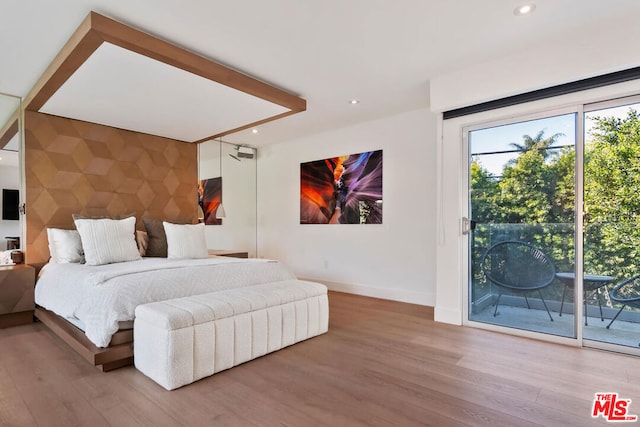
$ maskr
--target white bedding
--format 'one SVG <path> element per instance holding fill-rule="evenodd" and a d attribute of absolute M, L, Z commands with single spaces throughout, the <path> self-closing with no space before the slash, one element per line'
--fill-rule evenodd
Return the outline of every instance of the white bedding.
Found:
<path fill-rule="evenodd" d="M 35 303 L 63 317 L 75 317 L 84 324 L 86 336 L 98 347 L 107 347 L 120 322 L 133 320 L 136 306 L 147 303 L 232 288 L 285 280 L 295 279 L 293 273 L 276 261 L 256 259 L 244 259 L 225 257 L 203 259 L 183 259 L 145 258 L 141 260 L 96 266 L 81 264 L 48 264 L 42 272 L 35 289 Z"/>

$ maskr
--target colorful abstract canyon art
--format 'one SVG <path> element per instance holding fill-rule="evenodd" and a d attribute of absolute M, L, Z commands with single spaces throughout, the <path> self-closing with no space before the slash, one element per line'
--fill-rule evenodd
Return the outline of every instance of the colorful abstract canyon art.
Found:
<path fill-rule="evenodd" d="M 222 219 L 216 218 L 216 210 L 221 202 L 222 184 L 222 178 L 220 177 L 200 180 L 198 184 L 198 203 L 202 213 L 199 214 L 204 216 L 198 220 L 200 222 L 204 222 L 205 225 L 222 225 Z"/>
<path fill-rule="evenodd" d="M 300 224 L 381 224 L 383 215 L 382 202 L 382 186 L 383 154 L 382 150 L 373 151 L 302 163 L 300 167 Z"/>

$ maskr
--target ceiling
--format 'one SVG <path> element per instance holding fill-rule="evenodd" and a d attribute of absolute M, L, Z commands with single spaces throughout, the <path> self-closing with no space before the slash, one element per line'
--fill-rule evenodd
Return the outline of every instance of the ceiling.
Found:
<path fill-rule="evenodd" d="M 22 103 L 27 111 L 38 111 L 54 115 L 190 142 L 206 141 L 306 110 L 307 101 L 218 63 L 92 11 L 74 33 Z"/>
<path fill-rule="evenodd" d="M 536 11 L 528 16 L 514 16 L 513 9 L 524 2 L 509 0 L 468 1 L 458 0 L 325 0 L 316 2 L 295 0 L 233 0 L 148 1 L 138 0 L 31 0 L 0 3 L 5 20 L 0 28 L 0 55 L 3 67 L 0 73 L 0 92 L 25 97 L 79 25 L 92 10 L 263 81 L 306 100 L 308 110 L 259 126 L 257 135 L 248 129 L 224 137 L 226 141 L 257 146 L 276 143 L 318 132 L 429 105 L 429 80 L 435 76 L 562 40 L 567 34 L 601 32 L 623 25 L 635 25 L 640 12 L 640 2 L 635 0 L 595 1 L 573 0 L 536 0 Z M 198 136 L 197 123 L 184 123 L 173 130 L 185 140 Z M 207 96 L 190 98 L 189 103 L 206 112 Z M 57 108 L 75 109 L 71 98 L 59 96 Z M 213 111 L 197 119 L 206 122 L 210 116 L 223 114 Z M 229 108 L 239 111 L 242 107 L 228 103 Z M 351 105 L 348 100 L 359 99 L 359 104 Z M 162 120 L 149 114 L 148 120 Z"/>

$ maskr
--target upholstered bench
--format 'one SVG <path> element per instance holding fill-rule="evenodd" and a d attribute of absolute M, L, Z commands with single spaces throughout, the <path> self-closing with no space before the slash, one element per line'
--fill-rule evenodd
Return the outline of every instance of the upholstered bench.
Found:
<path fill-rule="evenodd" d="M 301 341 L 326 332 L 328 328 L 328 303 L 326 286 L 318 283 L 296 280 L 288 280 L 144 304 L 136 308 L 134 326 L 134 363 L 136 368 L 165 388 L 171 390 Z"/>

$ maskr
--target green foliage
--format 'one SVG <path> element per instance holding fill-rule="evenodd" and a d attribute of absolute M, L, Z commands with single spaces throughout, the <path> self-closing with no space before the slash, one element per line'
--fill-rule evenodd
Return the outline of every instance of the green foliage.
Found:
<path fill-rule="evenodd" d="M 550 165 L 552 167 L 554 176 L 556 180 L 550 215 L 552 222 L 567 222 L 573 224 L 575 215 L 575 149 L 567 147 L 561 153 L 557 160 Z"/>
<path fill-rule="evenodd" d="M 497 206 L 497 202 L 499 194 L 498 181 L 474 159 L 470 166 L 470 189 L 473 208 L 478 217 L 483 219 L 483 222 L 493 222 L 502 219 L 496 216 L 500 211 Z"/>
<path fill-rule="evenodd" d="M 505 223 L 544 223 L 551 209 L 552 198 L 554 193 L 555 179 L 553 172 L 545 162 L 545 157 L 542 151 L 530 150 L 521 153 L 514 166 L 508 165 L 504 168 L 502 178 L 498 185 L 500 190 L 500 196 L 499 205 L 502 209 L 502 217 Z"/>
<path fill-rule="evenodd" d="M 522 144 L 510 144 L 522 151 L 515 160 L 504 166 L 501 179 L 493 178 L 476 160 L 471 163 L 471 208 L 474 220 L 482 225 L 474 232 L 472 246 L 474 283 L 481 285 L 482 275 L 478 268 L 481 255 L 491 244 L 500 240 L 511 239 L 527 241 L 539 247 L 551 257 L 559 270 L 572 271 L 575 252 L 573 227 L 575 198 L 575 150 L 571 148 L 555 151 L 546 149 L 558 139 L 559 133 L 546 138 L 542 131 L 533 137 L 524 134 Z M 625 118 L 597 117 L 590 136 L 591 140 L 585 147 L 584 175 L 585 227 L 585 273 L 612 275 L 619 281 L 639 273 L 640 223 L 640 114 L 632 109 Z"/>
<path fill-rule="evenodd" d="M 621 279 L 639 273 L 640 261 L 636 259 L 640 241 L 640 230 L 638 226 L 640 217 L 640 114 L 631 109 L 625 119 L 596 117 L 596 124 L 591 134 L 592 140 L 585 152 L 585 228 L 586 232 L 585 271 L 589 268 Z"/>
<path fill-rule="evenodd" d="M 529 135 L 523 135 L 523 144 L 511 143 L 510 146 L 516 149 L 524 152 L 532 150 L 538 150 L 539 154 L 545 159 L 551 156 L 553 152 L 546 149 L 549 147 L 554 143 L 555 143 L 560 136 L 565 136 L 561 133 L 557 133 L 548 138 L 544 138 L 544 130 L 541 130 L 534 138 Z"/>

